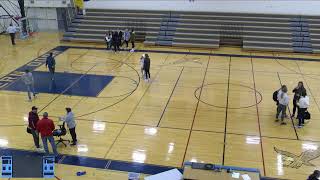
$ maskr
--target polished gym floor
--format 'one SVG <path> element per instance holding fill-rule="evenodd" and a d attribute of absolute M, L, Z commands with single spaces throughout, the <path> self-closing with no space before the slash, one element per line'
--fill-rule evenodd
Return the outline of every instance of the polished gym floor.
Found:
<path fill-rule="evenodd" d="M 141 44 L 137 45 L 137 52 L 124 51 L 117 53 L 105 50 L 104 45 L 60 42 L 58 33 L 40 33 L 27 40 L 17 40 L 17 45 L 12 47 L 8 36 L 0 36 L 0 76 L 4 77 L 21 67 L 27 67 L 28 63 L 58 46 L 69 47 L 56 56 L 56 70 L 61 76 L 60 80 L 56 80 L 56 86 L 61 86 L 65 88 L 57 92 L 48 90 L 51 79 L 47 76 L 47 70 L 43 64 L 34 68 L 34 73 L 41 85 L 37 98 L 29 102 L 26 94 L 16 81 L 8 82 L 13 84 L 0 90 L 0 148 L 9 148 L 35 151 L 32 137 L 26 133 L 27 115 L 33 105 L 39 107 L 39 115 L 46 111 L 58 126 L 58 117 L 65 114 L 64 107 L 71 107 L 76 115 L 79 144 L 75 147 L 59 145 L 57 150 L 62 154 L 143 163 L 181 168 L 186 161 L 201 162 L 260 169 L 261 176 L 276 177 L 290 179 L 305 179 L 312 171 L 320 166 L 320 132 L 319 81 L 320 55 L 312 55 L 288 53 L 256 52 L 242 51 L 238 48 L 225 47 L 215 50 L 154 47 L 145 47 Z M 312 118 L 302 129 L 296 128 L 297 120 L 286 119 L 287 125 L 281 125 L 275 121 L 276 106 L 272 99 L 273 92 L 285 83 L 288 87 L 292 98 L 291 90 L 297 85 L 298 81 L 303 81 L 310 97 L 310 111 Z M 57 164 L 56 169 L 57 179 L 79 179 L 74 173 L 79 170 L 87 170 L 87 175 L 79 178 L 90 179 L 127 179 L 127 172 L 102 170 L 91 168 Z M 148 53 L 151 59 L 151 80 L 148 82 L 143 79 L 140 70 L 139 59 L 143 53 Z M 91 75 L 111 80 L 101 84 L 100 80 L 90 79 Z M 74 74 L 78 75 L 72 80 L 62 80 Z M 291 98 L 288 115 L 292 115 L 292 105 Z M 100 90 L 92 94 L 91 90 L 99 86 Z M 63 138 L 70 139 L 68 134 Z M 82 81 L 86 76 L 89 80 Z"/>

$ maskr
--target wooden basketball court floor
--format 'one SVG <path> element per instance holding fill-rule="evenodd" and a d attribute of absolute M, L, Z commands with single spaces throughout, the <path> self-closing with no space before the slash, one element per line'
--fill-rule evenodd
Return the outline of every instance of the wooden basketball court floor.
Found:
<path fill-rule="evenodd" d="M 212 50 L 145 47 L 139 43 L 137 50 L 156 50 L 160 52 L 147 52 L 151 58 L 151 82 L 145 82 L 141 77 L 139 59 L 144 52 L 121 52 L 116 54 L 102 49 L 104 45 L 72 43 L 61 43 L 57 33 L 40 33 L 36 37 L 23 41 L 19 40 L 15 47 L 10 46 L 8 37 L 0 35 L 0 75 L 4 76 L 19 67 L 55 47 L 61 45 L 91 47 L 92 49 L 71 48 L 56 57 L 57 64 L 56 68 L 57 72 L 105 75 L 111 75 L 115 77 L 97 97 L 87 97 L 40 93 L 34 101 L 28 102 L 26 92 L 0 91 L 0 146 L 18 149 L 35 150 L 32 137 L 26 134 L 27 114 L 33 105 L 38 106 L 41 114 L 46 111 L 57 124 L 59 116 L 64 115 L 64 107 L 72 107 L 77 121 L 78 146 L 73 147 L 58 146 L 58 153 L 109 159 L 177 167 L 181 167 L 185 161 L 201 162 L 260 169 L 262 176 L 275 177 L 290 179 L 304 179 L 315 169 L 319 169 L 320 163 L 319 153 L 320 137 L 319 80 L 320 56 L 303 54 L 260 52 L 244 52 L 237 48 L 223 48 Z M 296 128 L 297 120 L 286 119 L 287 125 L 282 126 L 275 122 L 275 104 L 272 99 L 272 93 L 284 83 L 288 86 L 292 98 L 291 90 L 295 87 L 298 81 L 303 81 L 310 97 L 312 120 L 302 129 Z M 106 173 L 109 178 L 126 179 L 126 174 L 122 172 L 110 172 L 91 169 L 85 179 L 105 179 Z M 80 178 L 68 173 L 81 169 L 90 169 L 63 165 L 57 165 L 57 176 L 69 179 Z M 47 71 L 44 65 L 36 69 L 36 71 Z M 291 98 L 289 115 L 293 112 Z M 285 152 L 276 153 L 275 148 Z M 180 53 L 169 53 L 164 51 L 182 52 Z M 292 60 L 295 58 L 304 58 L 304 60 Z M 96 88 L 89 85 L 88 88 Z"/>

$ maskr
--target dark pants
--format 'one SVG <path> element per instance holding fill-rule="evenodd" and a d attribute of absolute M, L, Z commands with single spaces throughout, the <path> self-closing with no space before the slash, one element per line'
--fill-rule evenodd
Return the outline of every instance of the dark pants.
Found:
<path fill-rule="evenodd" d="M 10 33 L 10 34 L 12 45 L 15 45 L 15 33 Z"/>
<path fill-rule="evenodd" d="M 299 126 L 300 126 L 304 124 L 304 115 L 307 109 L 308 108 L 298 108 L 298 112 Z"/>
<path fill-rule="evenodd" d="M 294 118 L 296 111 L 297 108 L 298 108 L 298 111 L 299 109 L 299 107 L 298 107 L 297 106 L 297 100 L 295 99 L 293 99 L 293 110 L 292 115 Z"/>
<path fill-rule="evenodd" d="M 150 77 L 150 69 L 145 69 L 144 72 L 145 70 L 145 75 L 146 79 L 149 79 Z"/>
<path fill-rule="evenodd" d="M 77 142 L 77 136 L 75 131 L 75 127 L 70 129 L 69 130 L 72 138 L 72 142 L 75 142 L 73 143 Z"/>
<path fill-rule="evenodd" d="M 114 50 L 116 53 L 118 49 L 118 48 L 117 44 L 113 44 Z"/>
<path fill-rule="evenodd" d="M 51 76 L 52 81 L 54 78 L 55 68 L 53 67 L 49 67 L 49 71 L 51 75 Z"/>
<path fill-rule="evenodd" d="M 287 105 L 286 107 L 286 105 L 279 104 L 277 110 L 276 118 L 278 118 L 278 117 L 281 112 L 281 121 L 283 121 L 286 114 Z"/>
<path fill-rule="evenodd" d="M 128 47 L 128 43 L 130 42 L 125 40 L 126 46 L 127 49 Z"/>
<path fill-rule="evenodd" d="M 37 148 L 40 148 L 39 143 L 39 134 L 36 130 L 32 129 L 31 128 L 31 132 L 33 137 L 34 143 Z"/>
<path fill-rule="evenodd" d="M 135 47 L 135 42 L 133 41 L 131 42 L 132 46 L 132 49 L 136 48 Z"/>

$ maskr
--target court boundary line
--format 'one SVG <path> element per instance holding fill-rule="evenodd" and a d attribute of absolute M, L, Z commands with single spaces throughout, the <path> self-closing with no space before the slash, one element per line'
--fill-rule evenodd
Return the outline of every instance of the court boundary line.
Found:
<path fill-rule="evenodd" d="M 260 117 L 259 112 L 257 95 L 256 85 L 255 78 L 254 67 L 252 57 L 251 58 L 251 64 L 252 70 L 253 84 L 254 88 L 255 92 L 254 90 L 256 105 L 255 104 L 256 108 L 256 109 L 258 124 L 260 140 L 261 155 L 262 157 L 263 171 L 265 177 L 266 175 L 265 161 L 264 154 L 263 145 L 261 129 Z M 262 96 L 261 97 L 262 99 Z"/>
<path fill-rule="evenodd" d="M 157 124 L 157 126 L 158 128 L 164 115 L 166 111 L 168 104 L 169 104 L 173 94 L 176 88 L 182 74 L 184 69 L 184 68 L 183 66 L 178 77 L 178 79 L 177 79 L 173 89 L 170 95 L 164 108 L 162 112 L 159 120 Z"/>
<path fill-rule="evenodd" d="M 225 110 L 226 108 L 225 117 L 225 123 L 224 134 L 224 138 L 222 160 L 222 165 L 226 164 L 225 163 L 225 154 L 226 148 L 227 132 L 227 128 L 228 116 L 229 98 L 230 84 L 231 68 L 231 61 L 232 57 L 230 55 L 229 60 L 229 64 L 228 75 L 227 90 L 226 105 Z"/>
<path fill-rule="evenodd" d="M 201 101 L 197 100 L 196 108 L 193 110 L 195 111 L 194 114 L 191 126 L 189 130 L 189 134 L 188 139 L 187 141 L 185 150 L 182 161 L 182 165 L 180 166 L 183 166 L 185 161 L 186 155 L 188 150 L 189 144 L 191 137 L 191 136 L 193 129 L 194 124 L 198 110 L 198 109 L 200 102 Z M 206 68 L 204 75 L 204 76 L 201 87 L 199 94 L 199 97 L 201 97 L 203 86 L 205 82 L 206 77 L 209 64 L 211 59 L 210 58 L 212 57 L 208 56 L 208 60 Z"/>
<path fill-rule="evenodd" d="M 211 53 L 183 51 L 178 51 L 158 50 L 153 50 L 141 49 L 137 49 L 133 52 L 140 52 L 159 53 L 178 54 L 198 55 L 209 56 L 221 56 L 246 58 L 250 58 L 269 59 L 274 59 L 274 56 L 269 56 L 249 55 L 234 54 L 216 53 Z M 320 62 L 320 56 L 319 59 L 313 58 L 303 58 L 293 57 L 279 56 L 276 58 L 283 60 L 294 60 L 309 61 L 313 61 Z M 78 46 L 77 46 L 60 46 L 63 47 L 73 48 L 80 49 L 101 50 L 107 51 L 106 50 L 105 48 L 94 47 Z M 119 50 L 122 51 L 130 51 L 128 50 Z"/>

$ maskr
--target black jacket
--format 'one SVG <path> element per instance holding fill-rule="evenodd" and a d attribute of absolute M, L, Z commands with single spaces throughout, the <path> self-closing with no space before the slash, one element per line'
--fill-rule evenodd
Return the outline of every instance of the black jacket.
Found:
<path fill-rule="evenodd" d="M 147 56 L 144 60 L 144 65 L 143 69 L 148 70 L 150 69 L 150 58 L 147 58 Z"/>

